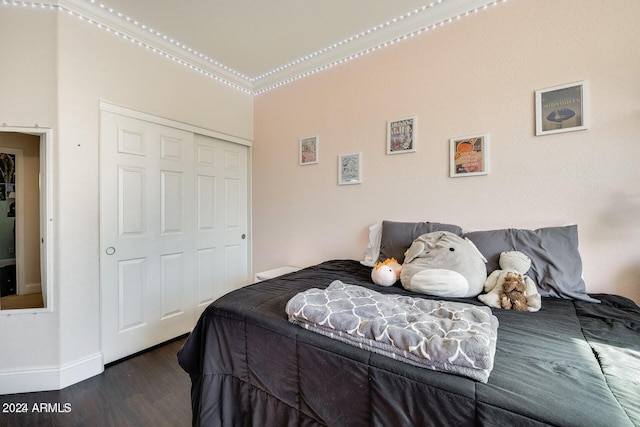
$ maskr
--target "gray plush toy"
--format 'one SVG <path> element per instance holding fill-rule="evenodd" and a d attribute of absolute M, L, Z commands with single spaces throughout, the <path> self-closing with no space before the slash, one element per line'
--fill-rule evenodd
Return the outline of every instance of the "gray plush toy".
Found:
<path fill-rule="evenodd" d="M 481 293 L 487 276 L 485 264 L 487 262 L 485 258 L 470 240 L 446 231 L 439 231 L 421 235 L 415 240 L 405 254 L 405 258 L 402 268 L 400 277 L 402 285 L 405 289 L 430 295 L 448 297 L 474 297 Z"/>

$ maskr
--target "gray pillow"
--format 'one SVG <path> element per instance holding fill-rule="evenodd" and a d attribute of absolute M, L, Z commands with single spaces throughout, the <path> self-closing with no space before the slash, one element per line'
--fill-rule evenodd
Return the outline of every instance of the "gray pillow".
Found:
<path fill-rule="evenodd" d="M 532 262 L 531 268 L 527 274 L 537 284 L 540 296 L 582 300 L 590 302 L 600 302 L 587 294 L 582 276 L 582 263 L 578 248 L 578 233 L 576 224 L 569 226 L 542 228 L 536 230 L 514 229 L 506 229 L 468 232 L 463 235 L 469 238 L 483 254 L 487 260 L 486 268 L 488 274 L 500 268 L 499 263 L 500 253 L 504 251 L 519 251 L 530 257 Z"/>
<path fill-rule="evenodd" d="M 447 231 L 460 236 L 462 233 L 462 228 L 455 225 L 430 222 L 404 222 L 382 221 L 382 232 L 380 248 L 380 254 L 378 259 L 379 263 L 389 258 L 395 258 L 401 265 L 404 261 L 404 253 L 411 245 L 416 238 L 424 234 L 436 231 Z"/>

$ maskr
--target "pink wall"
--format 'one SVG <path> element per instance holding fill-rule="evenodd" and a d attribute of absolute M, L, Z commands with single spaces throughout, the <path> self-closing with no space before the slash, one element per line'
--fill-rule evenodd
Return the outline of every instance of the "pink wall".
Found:
<path fill-rule="evenodd" d="M 638 0 L 619 0 L 614 8 L 605 2 L 592 0 L 538 1 L 509 1 L 385 49 L 255 97 L 253 165 L 253 263 L 255 272 L 285 264 L 306 266 L 331 258 L 361 259 L 369 225 L 382 219 L 450 222 L 468 229 L 529 228 L 578 223 L 587 291 L 625 294 L 640 303 L 640 71 L 640 33 L 637 23 L 640 7 Z M 587 79 L 590 90 L 592 123 L 590 130 L 535 137 L 534 90 Z M 490 173 L 486 176 L 449 178 L 449 137 L 488 132 L 490 139 Z M 407 116 L 418 116 L 417 153 L 386 156 L 386 120 Z M 337 155 L 352 152 L 363 152 L 363 184 L 347 186 L 337 186 Z M 298 166 L 298 138 L 317 134 L 320 138 L 319 165 Z"/>

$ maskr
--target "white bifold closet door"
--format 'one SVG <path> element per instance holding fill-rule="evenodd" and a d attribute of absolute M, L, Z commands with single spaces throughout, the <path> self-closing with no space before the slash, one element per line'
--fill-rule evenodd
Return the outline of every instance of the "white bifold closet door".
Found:
<path fill-rule="evenodd" d="M 101 314 L 102 351 L 105 364 L 127 356 L 190 331 L 206 306 L 221 295 L 246 284 L 248 276 L 248 247 L 246 235 L 248 228 L 248 147 L 241 145 L 102 110 L 101 115 L 100 166 Z"/>

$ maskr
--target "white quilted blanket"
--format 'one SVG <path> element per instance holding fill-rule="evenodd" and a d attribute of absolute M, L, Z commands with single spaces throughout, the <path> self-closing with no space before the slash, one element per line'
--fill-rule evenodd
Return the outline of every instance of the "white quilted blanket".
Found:
<path fill-rule="evenodd" d="M 486 383 L 493 367 L 496 345 L 498 322 L 489 307 L 445 301 L 440 301 L 397 295 L 385 295 L 363 287 L 346 284 L 336 279 L 325 290 L 313 288 L 296 295 L 287 302 L 286 311 L 291 322 L 328 337 L 418 366 L 465 376 Z"/>

